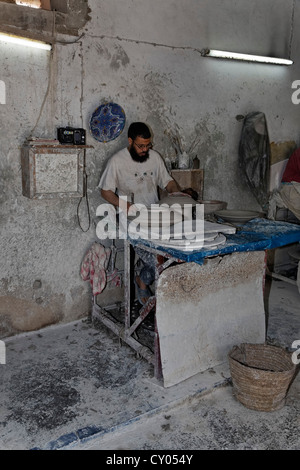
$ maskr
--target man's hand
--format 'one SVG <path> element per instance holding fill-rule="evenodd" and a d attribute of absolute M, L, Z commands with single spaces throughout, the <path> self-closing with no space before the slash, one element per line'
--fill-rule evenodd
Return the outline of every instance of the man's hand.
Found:
<path fill-rule="evenodd" d="M 121 210 L 126 214 L 128 214 L 129 209 L 131 206 L 133 204 L 125 199 L 119 198 L 113 191 L 109 190 L 103 190 L 102 188 L 101 192 L 101 196 L 108 202 L 117 208 L 118 206 L 120 210 Z"/>
<path fill-rule="evenodd" d="M 180 192 L 180 190 L 177 184 L 174 180 L 170 180 L 166 187 L 167 188 L 165 188 L 168 193 L 171 193 Z"/>
<path fill-rule="evenodd" d="M 189 198 L 193 197 L 188 194 L 184 192 L 176 191 L 178 192 L 173 192 L 168 195 L 169 197 L 184 196 L 190 197 Z"/>

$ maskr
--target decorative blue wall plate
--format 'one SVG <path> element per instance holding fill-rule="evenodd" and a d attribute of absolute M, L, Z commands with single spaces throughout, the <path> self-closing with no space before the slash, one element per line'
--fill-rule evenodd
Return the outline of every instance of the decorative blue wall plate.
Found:
<path fill-rule="evenodd" d="M 90 130 L 91 134 L 94 138 L 100 142 L 108 142 L 115 139 L 120 135 L 124 128 L 126 119 L 125 113 L 121 106 L 117 104 L 113 103 L 106 103 L 99 106 L 94 112 L 90 120 Z"/>

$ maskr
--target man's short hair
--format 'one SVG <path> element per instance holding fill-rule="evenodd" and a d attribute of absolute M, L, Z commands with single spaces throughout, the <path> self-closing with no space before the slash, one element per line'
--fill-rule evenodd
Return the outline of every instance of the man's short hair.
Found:
<path fill-rule="evenodd" d="M 134 141 L 136 137 L 140 137 L 144 139 L 148 139 L 151 138 L 151 134 L 150 130 L 146 124 L 142 122 L 134 122 L 129 126 L 128 133 L 128 138 L 130 138 Z"/>

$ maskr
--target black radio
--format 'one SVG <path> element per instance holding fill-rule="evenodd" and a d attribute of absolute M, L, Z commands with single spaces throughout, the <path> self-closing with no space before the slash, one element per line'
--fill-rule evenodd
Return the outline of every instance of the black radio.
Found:
<path fill-rule="evenodd" d="M 83 129 L 79 128 L 63 127 L 65 128 L 61 127 L 57 129 L 57 137 L 58 141 L 62 144 L 79 145 L 85 145 L 86 139 L 86 131 Z"/>

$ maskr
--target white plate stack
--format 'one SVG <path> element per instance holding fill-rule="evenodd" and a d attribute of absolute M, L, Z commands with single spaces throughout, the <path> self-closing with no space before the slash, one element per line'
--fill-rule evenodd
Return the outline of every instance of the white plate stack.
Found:
<path fill-rule="evenodd" d="M 129 217 L 128 232 L 130 237 L 135 239 L 139 238 L 149 240 L 156 245 L 159 246 L 185 251 L 199 250 L 203 248 L 212 248 L 225 243 L 226 238 L 222 231 L 226 233 L 236 233 L 234 228 L 219 224 L 215 224 L 208 222 L 203 219 L 192 219 L 192 211 L 189 218 L 185 215 L 184 222 L 181 208 L 177 211 L 168 207 L 152 205 L 151 208 L 141 207 L 139 212 L 134 216 Z"/>

